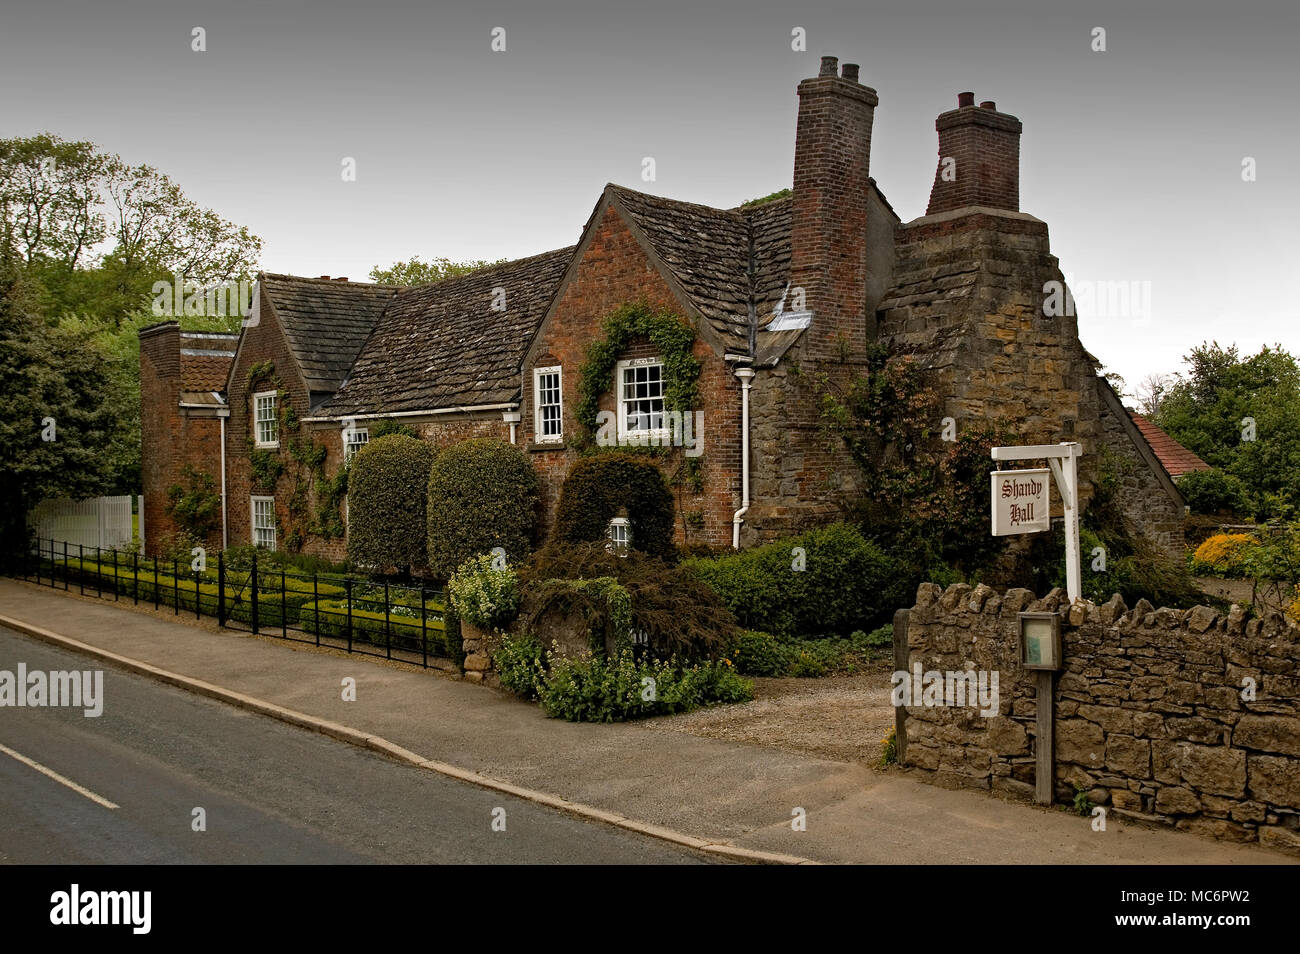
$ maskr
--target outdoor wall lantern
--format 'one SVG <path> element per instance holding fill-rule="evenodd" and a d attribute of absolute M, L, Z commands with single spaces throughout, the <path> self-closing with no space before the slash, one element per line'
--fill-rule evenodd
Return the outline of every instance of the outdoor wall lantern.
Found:
<path fill-rule="evenodd" d="M 1022 668 L 1029 670 L 1058 671 L 1062 668 L 1061 657 L 1060 617 L 1057 613 L 1034 612 L 1022 612 L 1018 614 L 1019 626 L 1019 661 Z"/>

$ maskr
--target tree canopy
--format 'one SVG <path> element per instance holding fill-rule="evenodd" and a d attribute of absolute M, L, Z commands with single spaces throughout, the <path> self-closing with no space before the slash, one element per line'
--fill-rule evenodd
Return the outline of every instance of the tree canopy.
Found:
<path fill-rule="evenodd" d="M 1197 345 L 1184 359 L 1188 371 L 1168 382 L 1159 402 L 1156 424 L 1208 463 L 1240 479 L 1246 489 L 1249 510 L 1259 519 L 1300 516 L 1300 363 L 1279 345 L 1265 346 L 1257 354 L 1242 358 L 1236 346 L 1223 347 L 1216 341 Z"/>
<path fill-rule="evenodd" d="M 68 141 L 46 132 L 29 138 L 0 139 L 0 238 L 42 287 L 44 308 L 54 315 L 73 312 L 117 323 L 147 302 L 154 282 L 178 277 L 203 286 L 248 277 L 255 269 L 262 245 L 260 238 L 192 201 L 167 175 L 148 165 L 132 165 L 86 141 Z"/>
<path fill-rule="evenodd" d="M 114 378 L 113 364 L 102 349 L 72 329 L 50 323 L 39 314 L 32 289 L 26 284 L 17 261 L 0 259 L 0 445 L 6 449 L 5 467 L 0 468 L 0 538 L 12 545 L 23 538 L 26 510 L 45 497 L 83 498 L 104 492 L 109 475 L 103 452 L 114 423 L 111 410 L 103 399 Z"/>
<path fill-rule="evenodd" d="M 427 262 L 421 260 L 416 256 L 407 261 L 399 261 L 387 268 L 376 266 L 369 273 L 371 280 L 381 284 L 408 286 L 430 284 L 504 263 L 506 259 L 491 261 L 474 260 L 462 262 L 454 262 L 446 258 L 435 258 Z"/>
<path fill-rule="evenodd" d="M 45 133 L 25 138 L 0 139 L 0 258 L 5 276 L 2 284 L 6 377 L 0 412 L 5 431 L 25 434 L 42 401 L 68 438 L 60 447 L 30 445 L 33 459 L 19 461 L 13 452 L 27 446 L 10 444 L 10 467 L 42 477 L 22 483 L 27 506 L 54 492 L 77 496 L 139 490 L 140 452 L 138 329 L 159 319 L 150 309 L 154 282 L 179 280 L 206 286 L 247 278 L 255 271 L 262 246 L 260 238 L 189 199 L 174 181 L 150 165 L 132 165 L 90 143 Z M 184 325 L 232 331 L 240 323 L 238 314 L 217 326 L 207 317 L 178 316 Z M 21 390 L 38 379 L 53 390 Z"/>

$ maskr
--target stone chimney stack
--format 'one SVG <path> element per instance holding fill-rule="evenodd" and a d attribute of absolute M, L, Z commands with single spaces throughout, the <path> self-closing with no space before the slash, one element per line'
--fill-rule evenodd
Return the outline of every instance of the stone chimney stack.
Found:
<path fill-rule="evenodd" d="M 819 76 L 802 81 L 798 87 L 799 105 L 793 178 L 791 287 L 785 306 L 786 313 L 799 312 L 799 295 L 802 290 L 803 311 L 811 312 L 804 354 L 814 359 L 833 359 L 844 353 L 858 357 L 865 355 L 868 321 L 866 301 L 869 164 L 873 117 L 878 98 L 876 91 L 859 83 L 857 64 L 845 64 L 837 74 L 837 57 L 823 56 Z"/>
<path fill-rule="evenodd" d="M 958 108 L 939 114 L 935 124 L 939 135 L 939 160 L 927 213 L 933 214 L 971 206 L 982 206 L 1019 212 L 1019 144 L 1022 124 L 1016 117 L 997 111 L 994 101 L 985 101 L 976 106 L 973 92 L 958 93 Z"/>

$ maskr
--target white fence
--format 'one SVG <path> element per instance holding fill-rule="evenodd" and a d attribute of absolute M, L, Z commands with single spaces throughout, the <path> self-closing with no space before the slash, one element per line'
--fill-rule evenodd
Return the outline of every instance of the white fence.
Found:
<path fill-rule="evenodd" d="M 29 515 L 28 522 L 37 536 L 87 548 L 130 548 L 133 539 L 132 496 L 101 497 L 82 501 L 59 499 L 46 500 L 37 505 Z M 140 539 L 144 537 L 143 516 L 143 497 L 140 501 L 141 524 Z"/>

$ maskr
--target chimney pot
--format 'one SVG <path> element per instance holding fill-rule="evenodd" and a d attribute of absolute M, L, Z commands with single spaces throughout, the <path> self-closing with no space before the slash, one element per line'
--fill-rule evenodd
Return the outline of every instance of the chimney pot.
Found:
<path fill-rule="evenodd" d="M 972 93 L 959 93 L 959 107 L 940 114 L 935 124 L 939 137 L 939 161 L 927 210 L 928 215 L 966 207 L 983 206 L 1014 211 L 1019 211 L 1019 149 L 1022 124 L 1015 117 L 998 112 L 994 101 L 985 101 L 975 110 Z"/>
<path fill-rule="evenodd" d="M 841 77 L 851 82 L 858 82 L 860 66 L 857 64 L 844 63 L 841 69 Z"/>
<path fill-rule="evenodd" d="M 331 280 L 331 276 L 327 275 L 320 275 L 322 276 L 318 276 L 319 280 L 324 280 L 326 281 Z"/>
<path fill-rule="evenodd" d="M 822 56 L 819 74 L 821 76 L 836 76 L 838 60 L 837 56 Z"/>

